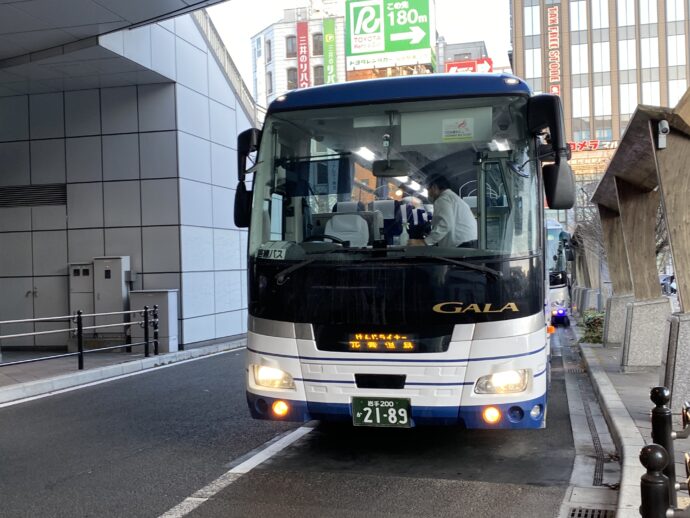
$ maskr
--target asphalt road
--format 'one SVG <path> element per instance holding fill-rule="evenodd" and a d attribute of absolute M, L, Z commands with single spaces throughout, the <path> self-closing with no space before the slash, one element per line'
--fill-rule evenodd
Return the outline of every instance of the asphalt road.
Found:
<path fill-rule="evenodd" d="M 227 471 L 237 460 L 276 436 L 298 425 L 250 420 L 244 399 L 243 351 L 238 351 L 19 405 L 0 409 L 0 517 L 50 516 L 57 517 L 157 517 Z M 555 360 L 546 430 L 470 431 L 457 428 L 428 428 L 393 430 L 320 425 L 298 441 L 237 480 L 191 513 L 194 517 L 299 516 L 380 516 L 555 517 L 568 484 L 574 455 L 560 358 Z"/>

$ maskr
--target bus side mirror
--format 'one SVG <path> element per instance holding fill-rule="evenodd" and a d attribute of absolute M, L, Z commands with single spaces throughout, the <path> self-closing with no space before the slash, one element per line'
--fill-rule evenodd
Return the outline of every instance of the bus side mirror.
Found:
<path fill-rule="evenodd" d="M 542 167 L 545 193 L 549 208 L 559 210 L 570 209 L 575 204 L 575 189 L 573 173 L 567 162 L 569 155 L 569 147 L 566 140 L 563 118 L 563 110 L 561 100 L 559 96 L 547 94 L 542 94 L 531 97 L 528 102 L 528 127 L 533 134 L 539 133 L 545 129 L 549 129 L 551 152 L 546 154 L 555 163 L 546 165 Z"/>
<path fill-rule="evenodd" d="M 567 162 L 564 160 L 558 163 L 545 165 L 542 168 L 545 195 L 549 209 L 562 210 L 569 209 L 573 207 L 575 200 L 575 190 L 574 177 L 571 168 Z"/>
<path fill-rule="evenodd" d="M 248 228 L 251 217 L 251 206 L 252 192 L 247 190 L 245 182 L 247 171 L 247 160 L 252 153 L 258 152 L 258 146 L 261 133 L 258 129 L 252 128 L 241 132 L 237 138 L 238 178 L 238 184 L 235 195 L 234 210 L 234 219 L 235 225 L 239 228 Z"/>

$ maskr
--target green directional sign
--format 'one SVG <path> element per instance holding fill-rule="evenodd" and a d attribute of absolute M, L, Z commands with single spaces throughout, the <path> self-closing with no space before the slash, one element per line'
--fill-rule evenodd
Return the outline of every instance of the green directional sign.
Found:
<path fill-rule="evenodd" d="M 430 0 L 346 0 L 346 48 L 347 70 L 352 70 L 424 63 L 431 63 L 433 54 L 432 49 L 433 34 L 432 15 L 430 7 Z"/>

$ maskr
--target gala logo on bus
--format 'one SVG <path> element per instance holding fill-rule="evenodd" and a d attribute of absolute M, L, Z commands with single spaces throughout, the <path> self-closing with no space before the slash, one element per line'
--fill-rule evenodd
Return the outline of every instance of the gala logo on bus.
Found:
<path fill-rule="evenodd" d="M 506 304 L 502 307 L 493 307 L 492 303 L 480 304 L 473 303 L 465 306 L 463 302 L 443 302 L 436 305 L 432 308 L 434 312 L 448 314 L 475 313 L 500 313 L 506 311 L 518 312 L 519 310 L 516 304 L 512 302 Z"/>

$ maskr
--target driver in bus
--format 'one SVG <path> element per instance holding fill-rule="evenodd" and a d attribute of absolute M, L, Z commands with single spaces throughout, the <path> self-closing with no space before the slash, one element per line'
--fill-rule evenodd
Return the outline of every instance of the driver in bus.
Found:
<path fill-rule="evenodd" d="M 426 181 L 429 197 L 433 202 L 433 214 L 430 233 L 422 239 L 410 239 L 407 244 L 411 246 L 437 245 L 441 247 L 476 247 L 477 233 L 477 223 L 468 204 L 452 191 L 448 179 L 441 175 L 433 175 Z"/>

